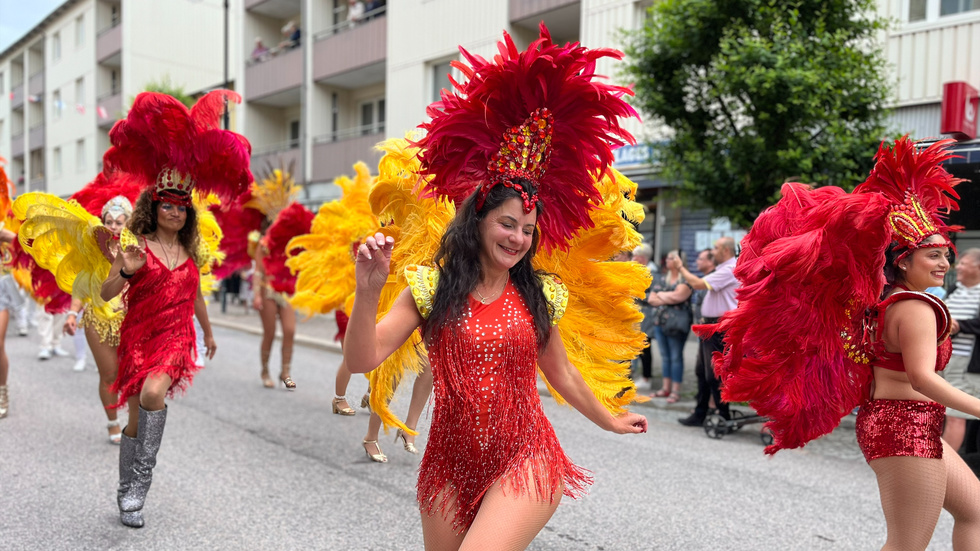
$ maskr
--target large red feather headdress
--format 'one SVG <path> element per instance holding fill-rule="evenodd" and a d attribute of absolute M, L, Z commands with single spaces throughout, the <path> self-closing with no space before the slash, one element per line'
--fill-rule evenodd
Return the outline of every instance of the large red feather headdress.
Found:
<path fill-rule="evenodd" d="M 122 209 L 126 207 L 119 199 L 121 198 L 129 203 L 128 213 L 131 217 L 132 207 L 142 190 L 139 180 L 127 173 L 116 171 L 109 174 L 102 172 L 97 175 L 95 179 L 70 197 L 76 201 L 91 214 L 100 218 L 104 217 L 108 209 L 112 208 L 111 202 L 117 202 Z"/>
<path fill-rule="evenodd" d="M 545 206 L 538 220 L 544 248 L 567 247 L 567 240 L 581 228 L 591 227 L 590 210 L 603 199 L 595 186 L 613 162 L 612 148 L 634 142 L 633 138 L 620 124 L 620 118 L 638 116 L 621 97 L 632 92 L 627 88 L 596 81 L 595 62 L 602 57 L 622 58 L 622 53 L 612 49 L 588 49 L 577 44 L 555 45 L 545 25 L 540 25 L 540 37 L 521 53 L 507 32 L 498 44 L 498 54 L 490 61 L 459 48 L 467 63 L 451 62 L 466 78 L 465 84 L 452 81 L 456 93 L 442 90 L 441 99 L 427 108 L 431 121 L 420 126 L 427 132 L 418 142 L 422 176 L 427 176 L 428 192 L 447 197 L 458 205 L 478 188 L 477 210 L 491 187 L 500 184 L 513 187 L 523 194 L 525 212 L 530 212 L 538 198 Z M 519 177 L 532 181 L 537 186 L 537 196 L 531 196 L 512 180 Z"/>
<path fill-rule="evenodd" d="M 213 193 L 225 202 L 246 191 L 252 178 L 249 169 L 251 148 L 247 139 L 236 133 L 218 128 L 227 101 L 240 102 L 240 95 L 226 90 L 217 90 L 206 94 L 190 109 L 169 95 L 145 91 L 137 96 L 126 118 L 116 123 L 110 132 L 111 147 L 104 155 L 105 172 L 123 171 L 138 179 L 144 188 L 153 186 L 154 198 L 189 205 L 191 192 L 194 188 L 203 194 Z"/>
<path fill-rule="evenodd" d="M 959 209 L 955 199 L 960 199 L 953 187 L 963 179 L 956 178 L 942 168 L 942 163 L 954 156 L 945 146 L 956 141 L 951 139 L 938 141 L 920 150 L 906 135 L 889 148 L 883 141 L 876 156 L 877 162 L 866 181 L 855 189 L 855 193 L 882 193 L 893 206 L 888 215 L 888 222 L 894 242 L 903 250 L 896 259 L 896 263 L 917 248 L 952 246 L 948 238 L 949 233 L 963 229 L 958 226 L 948 226 L 944 219 L 948 212 Z M 923 244 L 924 240 L 934 235 L 941 235 L 946 239 L 941 243 Z"/>

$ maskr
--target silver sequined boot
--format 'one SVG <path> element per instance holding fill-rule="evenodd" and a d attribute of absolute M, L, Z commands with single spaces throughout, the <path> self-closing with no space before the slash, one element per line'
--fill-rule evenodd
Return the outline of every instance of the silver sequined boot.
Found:
<path fill-rule="evenodd" d="M 119 462 L 119 486 L 117 490 L 117 501 L 120 511 L 120 519 L 123 524 L 130 527 L 138 528 L 144 525 L 141 511 L 125 512 L 122 507 L 122 503 L 123 497 L 130 488 L 133 476 L 133 467 L 137 446 L 137 439 L 127 436 L 124 430 L 121 436 Z"/>
<path fill-rule="evenodd" d="M 131 513 L 141 511 L 152 481 L 152 471 L 156 463 L 156 457 L 160 447 L 166 421 L 167 410 L 166 406 L 163 410 L 153 411 L 147 411 L 140 406 L 137 442 L 132 471 L 133 475 L 128 489 L 121 498 L 119 503 L 122 513 Z"/>
<path fill-rule="evenodd" d="M 0 418 L 3 418 L 7 416 L 9 406 L 8 397 L 8 385 L 0 385 Z"/>

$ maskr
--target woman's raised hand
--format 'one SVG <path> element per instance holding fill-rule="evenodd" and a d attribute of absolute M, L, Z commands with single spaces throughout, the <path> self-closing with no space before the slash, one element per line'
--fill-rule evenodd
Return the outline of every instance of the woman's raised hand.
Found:
<path fill-rule="evenodd" d="M 146 264 L 146 254 L 144 249 L 140 246 L 131 244 L 125 247 L 121 252 L 123 259 L 123 270 L 129 275 L 133 275 Z"/>
<path fill-rule="evenodd" d="M 358 247 L 355 262 L 356 283 L 358 289 L 369 290 L 380 292 L 387 280 L 389 273 L 390 262 L 394 241 L 393 237 L 386 237 L 379 232 L 373 236 L 369 237 Z"/>

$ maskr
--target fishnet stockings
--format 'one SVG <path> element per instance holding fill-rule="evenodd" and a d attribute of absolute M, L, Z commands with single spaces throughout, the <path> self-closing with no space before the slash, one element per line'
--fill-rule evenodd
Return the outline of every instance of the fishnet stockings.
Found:
<path fill-rule="evenodd" d="M 980 481 L 958 455 L 944 442 L 943 460 L 913 457 L 887 457 L 869 462 L 877 477 L 882 506 L 887 526 L 887 540 L 881 551 L 904 551 L 925 550 L 929 544 L 942 508 L 946 508 L 954 516 L 953 549 L 957 551 L 972 549 L 980 539 Z"/>

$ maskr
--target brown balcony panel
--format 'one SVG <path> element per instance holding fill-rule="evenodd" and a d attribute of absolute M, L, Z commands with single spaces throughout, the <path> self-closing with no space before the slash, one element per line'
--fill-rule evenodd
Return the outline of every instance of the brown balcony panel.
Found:
<path fill-rule="evenodd" d="M 13 86 L 11 89 L 11 109 L 17 109 L 23 106 L 25 99 L 25 87 L 22 82 L 22 84 Z"/>
<path fill-rule="evenodd" d="M 301 46 L 246 68 L 245 83 L 245 99 L 251 101 L 292 89 L 297 89 L 301 86 L 302 80 L 303 46 Z"/>
<path fill-rule="evenodd" d="M 40 124 L 30 129 L 28 137 L 29 143 L 29 149 L 33 151 L 44 146 L 45 140 L 45 128 L 43 124 Z"/>
<path fill-rule="evenodd" d="M 97 111 L 96 115 L 99 127 L 105 128 L 109 128 L 118 120 L 122 117 L 122 94 L 116 94 L 98 98 L 98 106 L 104 110 L 105 116 L 103 117 L 101 112 Z"/>
<path fill-rule="evenodd" d="M 387 17 L 378 17 L 353 28 L 339 32 L 315 43 L 313 66 L 314 79 L 319 81 L 329 79 L 354 70 L 384 63 L 386 59 L 387 45 Z M 383 64 L 379 74 L 378 82 L 384 79 Z M 355 85 L 362 85 L 370 83 L 356 83 Z"/>
<path fill-rule="evenodd" d="M 103 31 L 98 35 L 96 49 L 97 61 L 101 63 L 108 60 L 121 52 L 122 38 L 122 24 L 117 25 Z"/>
<path fill-rule="evenodd" d="M 382 154 L 374 149 L 375 144 L 384 139 L 384 133 L 374 133 L 369 135 L 333 142 L 327 142 L 313 145 L 312 180 L 318 182 L 328 182 L 340 175 L 354 175 L 353 165 L 358 161 L 364 161 L 373 172 L 377 172 L 377 166 Z"/>
<path fill-rule="evenodd" d="M 259 180 L 264 177 L 270 166 L 274 169 L 277 168 L 283 168 L 288 169 L 291 165 L 293 171 L 292 176 L 297 183 L 303 183 L 301 165 L 300 163 L 301 151 L 298 147 L 291 149 L 255 154 L 251 156 L 251 170 L 255 179 Z"/>
<path fill-rule="evenodd" d="M 31 95 L 39 95 L 43 94 L 44 90 L 44 72 L 40 72 L 33 75 L 29 78 L 28 89 L 28 93 Z"/>
<path fill-rule="evenodd" d="M 11 137 L 10 147 L 11 153 L 11 157 L 15 158 L 23 155 L 25 150 L 25 145 L 24 134 L 23 133 Z"/>
<path fill-rule="evenodd" d="M 570 6 L 579 3 L 580 0 L 509 0 L 509 18 L 511 22 L 519 21 L 524 19 L 542 14 L 553 10 Z"/>

